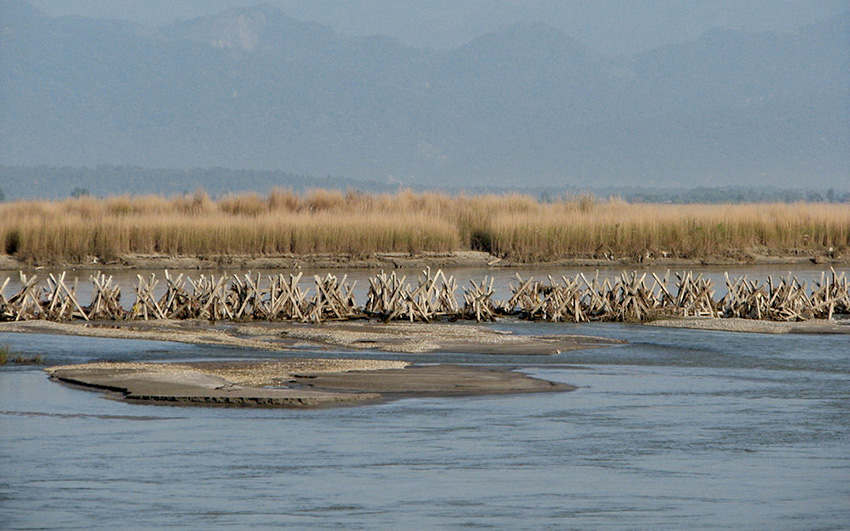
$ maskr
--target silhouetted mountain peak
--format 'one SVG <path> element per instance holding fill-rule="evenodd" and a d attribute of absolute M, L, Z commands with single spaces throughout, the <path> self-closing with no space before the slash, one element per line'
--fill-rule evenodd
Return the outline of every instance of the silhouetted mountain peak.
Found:
<path fill-rule="evenodd" d="M 497 31 L 481 36 L 451 53 L 447 69 L 461 86 L 468 85 L 471 91 L 469 96 L 474 97 L 474 92 L 480 92 L 508 79 L 512 81 L 499 93 L 505 102 L 519 98 L 535 106 L 531 100 L 543 101 L 538 96 L 538 90 L 560 86 L 561 95 L 556 95 L 554 99 L 561 99 L 567 92 L 584 94 L 600 81 L 612 77 L 610 59 L 590 50 L 558 29 L 542 23 L 523 23 L 503 27 Z"/>
<path fill-rule="evenodd" d="M 209 27 L 209 43 L 215 48 L 237 48 L 243 50 L 254 50 L 268 21 L 265 13 L 261 10 L 242 10 L 238 12 L 231 10 L 214 19 Z"/>
<path fill-rule="evenodd" d="M 587 48 L 571 37 L 556 28 L 543 23 L 520 23 L 502 27 L 498 30 L 478 37 L 459 49 L 461 53 L 479 53 L 485 51 L 490 54 L 497 54 L 507 57 L 523 58 L 532 55 L 586 56 L 590 53 Z"/>
<path fill-rule="evenodd" d="M 283 43 L 295 44 L 301 42 L 312 42 L 319 38 L 325 40 L 333 38 L 333 31 L 316 23 L 298 21 L 287 16 L 280 10 L 268 4 L 260 4 L 255 6 L 232 8 L 215 15 L 196 18 L 188 21 L 180 22 L 164 27 L 163 31 L 168 35 L 175 38 L 184 38 L 205 43 L 217 49 L 234 49 L 244 51 L 252 51 L 265 46 L 278 47 Z"/>
<path fill-rule="evenodd" d="M 260 41 L 264 31 L 269 22 L 271 7 L 263 5 L 254 7 L 229 9 L 216 15 L 200 17 L 164 27 L 163 31 L 170 36 L 180 38 L 185 38 L 205 43 L 215 48 L 224 49 L 237 49 L 247 51 L 255 49 Z"/>

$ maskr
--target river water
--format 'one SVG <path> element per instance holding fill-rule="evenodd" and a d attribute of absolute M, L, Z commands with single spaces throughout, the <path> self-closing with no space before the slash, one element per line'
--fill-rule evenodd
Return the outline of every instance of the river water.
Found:
<path fill-rule="evenodd" d="M 376 405 L 318 410 L 249 410 L 132 405 L 48 381 L 39 367 L 0 367 L 0 529 L 226 528 L 421 529 L 462 527 L 476 529 L 850 529 L 850 341 L 846 335 L 766 335 L 663 329 L 634 325 L 600 324 L 571 325 L 502 322 L 491 326 L 524 334 L 581 333 L 629 340 L 628 345 L 566 353 L 555 356 L 415 355 L 418 361 L 498 364 L 581 387 L 575 392 L 494 397 L 408 399 Z M 175 360 L 270 357 L 275 353 L 170 343 L 2 333 L 0 343 L 23 355 L 45 353 L 48 364 L 101 360 Z M 398 357 L 372 352 L 358 356 Z"/>

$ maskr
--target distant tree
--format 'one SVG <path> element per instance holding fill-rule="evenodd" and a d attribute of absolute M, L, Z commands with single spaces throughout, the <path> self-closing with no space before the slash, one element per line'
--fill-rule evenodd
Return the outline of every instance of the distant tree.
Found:
<path fill-rule="evenodd" d="M 6 201 L 5 200 L 5 194 L 3 190 L 1 188 L 0 191 L 0 202 Z"/>
<path fill-rule="evenodd" d="M 87 188 L 77 187 L 73 189 L 71 193 L 71 197 L 75 199 L 79 199 L 82 197 L 91 195 L 90 194 L 90 192 Z"/>
<path fill-rule="evenodd" d="M 828 202 L 832 203 L 836 201 L 836 194 L 834 188 L 829 188 L 831 189 L 828 189 L 826 194 L 826 198 Z"/>

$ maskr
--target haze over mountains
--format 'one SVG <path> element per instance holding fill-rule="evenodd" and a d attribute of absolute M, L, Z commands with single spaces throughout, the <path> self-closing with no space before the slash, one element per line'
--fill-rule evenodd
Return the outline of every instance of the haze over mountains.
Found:
<path fill-rule="evenodd" d="M 101 164 L 132 165 L 154 168 L 245 168 L 425 185 L 572 186 L 732 184 L 847 188 L 850 171 L 850 12 L 789 32 L 754 33 L 726 28 L 709 31 L 697 39 L 615 59 L 593 51 L 560 30 L 540 23 L 510 25 L 448 50 L 415 49 L 387 37 L 346 37 L 318 24 L 298 21 L 269 6 L 246 7 L 155 28 L 130 22 L 47 16 L 20 0 L 0 1 L 0 166 L 93 166 Z"/>
<path fill-rule="evenodd" d="M 511 24 L 545 21 L 596 51 L 615 56 L 647 51 L 665 45 L 696 39 L 702 34 L 716 27 L 733 27 L 752 32 L 775 31 L 794 31 L 800 26 L 824 20 L 849 10 L 847 0 L 628 0 L 359 0 L 355 2 L 335 0 L 261 0 L 278 8 L 294 19 L 316 22 L 347 36 L 388 35 L 407 46 L 445 50 L 460 47 L 477 37 Z M 175 21 L 219 14 L 229 8 L 246 7 L 258 4 L 260 0 L 26 0 L 32 5 L 53 16 L 69 15 L 92 18 L 130 20 L 151 26 L 161 26 Z"/>

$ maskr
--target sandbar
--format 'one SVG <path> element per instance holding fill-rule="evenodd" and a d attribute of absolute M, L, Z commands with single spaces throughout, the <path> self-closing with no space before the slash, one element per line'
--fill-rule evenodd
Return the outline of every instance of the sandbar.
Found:
<path fill-rule="evenodd" d="M 160 405 L 185 405 L 284 408 L 322 407 L 361 404 L 408 397 L 489 395 L 542 392 L 562 392 L 574 390 L 573 386 L 534 378 L 507 369 L 454 365 L 449 364 L 416 366 L 404 361 L 382 360 L 298 359 L 275 359 L 277 360 L 174 363 L 120 363 L 106 362 L 52 367 L 45 370 L 55 381 L 109 393 L 112 397 L 130 402 Z"/>
<path fill-rule="evenodd" d="M 377 351 L 407 354 L 412 361 L 420 354 L 433 352 L 490 355 L 552 355 L 566 351 L 615 345 L 624 341 L 576 335 L 528 336 L 480 325 L 451 323 L 378 323 L 371 321 L 350 321 L 315 324 L 280 322 L 218 322 L 182 320 L 66 322 L 30 321 L 0 323 L 0 332 L 54 333 L 87 336 L 185 342 L 293 353 L 293 357 L 258 360 L 175 363 L 128 363 L 102 362 L 46 368 L 52 380 L 108 393 L 111 397 L 135 403 L 245 407 L 321 407 L 360 404 L 407 397 L 491 395 L 575 390 L 570 385 L 537 379 L 509 369 L 448 364 L 416 365 L 411 361 L 376 359 L 316 359 L 302 356 L 305 352 L 328 351 L 330 355 L 344 351 Z"/>
<path fill-rule="evenodd" d="M 625 343 L 619 340 L 597 337 L 573 335 L 549 335 L 545 336 L 517 335 L 490 327 L 463 323 L 421 323 L 358 321 L 328 322 L 317 325 L 287 322 L 212 322 L 200 320 L 156 320 L 146 321 L 56 322 L 36 320 L 0 323 L 0 332 L 54 333 L 83 336 L 167 341 L 249 348 L 271 351 L 326 350 L 369 350 L 398 353 L 452 353 L 522 355 L 552 355 L 573 350 L 608 346 Z"/>
<path fill-rule="evenodd" d="M 791 322 L 755 320 L 738 318 L 684 318 L 680 319 L 661 320 L 644 323 L 649 326 L 672 328 L 680 328 L 734 332 L 769 334 L 786 334 L 790 333 L 803 334 L 850 334 L 850 320 L 846 319 L 840 320 L 830 320 L 820 319 L 816 320 Z"/>

